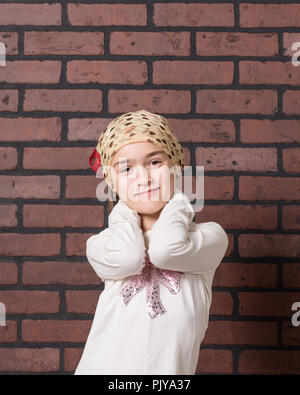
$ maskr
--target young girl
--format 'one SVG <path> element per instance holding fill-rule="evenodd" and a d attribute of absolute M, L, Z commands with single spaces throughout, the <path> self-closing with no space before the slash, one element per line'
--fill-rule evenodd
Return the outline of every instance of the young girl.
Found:
<path fill-rule="evenodd" d="M 227 233 L 217 222 L 194 223 L 194 209 L 187 196 L 175 186 L 175 179 L 184 166 L 183 150 L 164 117 L 144 110 L 122 114 L 112 121 L 101 135 L 98 144 L 90 158 L 90 164 L 96 172 L 101 165 L 105 180 L 118 199 L 108 216 L 108 227 L 88 239 L 86 245 L 87 259 L 97 274 L 105 283 L 105 288 L 100 295 L 91 329 L 80 361 L 75 372 L 76 375 L 166 375 L 195 374 L 201 343 L 208 325 L 214 273 L 224 256 L 228 245 Z M 171 168 L 178 169 L 173 174 Z"/>

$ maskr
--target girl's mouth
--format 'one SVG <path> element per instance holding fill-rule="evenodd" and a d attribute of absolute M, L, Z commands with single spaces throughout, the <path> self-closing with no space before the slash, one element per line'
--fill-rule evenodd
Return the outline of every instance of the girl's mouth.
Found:
<path fill-rule="evenodd" d="M 147 195 L 147 196 L 151 194 L 155 191 L 159 189 L 160 189 L 160 187 L 156 187 L 158 188 L 154 188 L 143 192 L 137 194 L 138 196 L 143 195 Z"/>

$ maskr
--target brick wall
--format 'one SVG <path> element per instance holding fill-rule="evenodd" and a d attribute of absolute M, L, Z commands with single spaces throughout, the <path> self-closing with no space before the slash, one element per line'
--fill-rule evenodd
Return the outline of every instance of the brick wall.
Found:
<path fill-rule="evenodd" d="M 0 200 L 0 300 L 7 308 L 7 325 L 0 328 L 0 373 L 28 373 L 73 374 L 80 357 L 92 322 L 97 300 L 104 286 L 86 260 L 85 243 L 88 237 L 107 226 L 107 207 L 96 200 L 95 191 L 98 181 L 88 164 L 88 158 L 100 134 L 110 120 L 119 114 L 144 108 L 165 115 L 184 148 L 185 165 L 205 165 L 205 209 L 196 215 L 197 223 L 212 220 L 220 223 L 229 235 L 229 247 L 223 262 L 216 271 L 209 327 L 202 345 L 197 374 L 213 374 L 300 373 L 300 328 L 291 324 L 292 304 L 300 300 L 300 88 L 300 67 L 292 63 L 293 43 L 300 42 L 300 3 L 226 2 L 137 1 L 130 2 L 92 1 L 77 3 L 55 1 L 35 3 L 2 1 L 0 5 L 0 41 L 6 47 L 6 66 L 0 66 Z"/>

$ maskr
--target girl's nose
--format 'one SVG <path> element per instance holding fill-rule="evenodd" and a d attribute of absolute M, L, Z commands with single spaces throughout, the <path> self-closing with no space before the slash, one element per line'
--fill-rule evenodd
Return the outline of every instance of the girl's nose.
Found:
<path fill-rule="evenodd" d="M 151 178 L 151 170 L 150 168 L 148 169 L 143 166 L 138 166 L 137 170 L 137 174 L 136 175 L 140 183 L 147 183 Z"/>

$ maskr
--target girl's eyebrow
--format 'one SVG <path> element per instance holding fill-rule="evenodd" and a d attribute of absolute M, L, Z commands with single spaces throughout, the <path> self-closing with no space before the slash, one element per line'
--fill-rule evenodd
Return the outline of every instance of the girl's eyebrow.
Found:
<path fill-rule="evenodd" d="M 164 151 L 152 151 L 154 152 L 148 153 L 145 157 L 145 159 L 147 159 L 153 156 L 158 154 L 165 153 Z M 125 163 L 132 162 L 132 160 L 130 159 L 123 159 L 119 161 L 114 164 L 113 167 L 114 167 L 119 164 L 121 164 L 125 162 Z"/>

